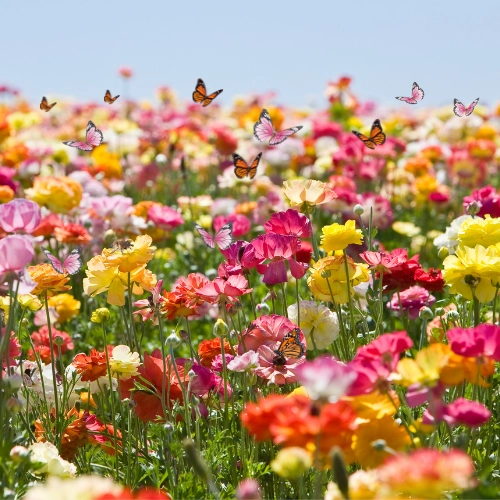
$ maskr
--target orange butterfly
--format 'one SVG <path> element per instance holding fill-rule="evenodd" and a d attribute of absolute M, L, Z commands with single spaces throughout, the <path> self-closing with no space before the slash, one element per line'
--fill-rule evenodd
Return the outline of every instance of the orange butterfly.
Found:
<path fill-rule="evenodd" d="M 282 366 L 286 364 L 287 358 L 298 359 L 302 357 L 305 353 L 305 346 L 299 339 L 301 331 L 299 328 L 296 328 L 285 335 L 283 340 L 278 348 L 274 351 L 275 355 L 273 359 L 273 364 L 277 366 Z"/>
<path fill-rule="evenodd" d="M 262 154 L 262 152 L 257 155 L 249 167 L 247 163 L 241 156 L 237 154 L 233 154 L 233 159 L 235 168 L 234 171 L 236 176 L 240 179 L 242 179 L 248 176 L 251 180 L 255 177 L 257 170 Z"/>
<path fill-rule="evenodd" d="M 55 102 L 50 105 L 49 105 L 47 100 L 45 96 L 43 96 L 40 105 L 40 109 L 46 112 L 48 112 L 58 103 L 56 102 Z"/>
<path fill-rule="evenodd" d="M 356 131 L 351 132 L 356 135 L 367 147 L 374 150 L 376 145 L 381 145 L 385 143 L 386 137 L 385 133 L 383 132 L 381 124 L 379 119 L 376 119 L 373 123 L 370 134 L 370 138 Z"/>
<path fill-rule="evenodd" d="M 203 107 L 208 106 L 219 94 L 223 92 L 223 88 L 207 96 L 206 87 L 202 79 L 199 78 L 197 82 L 196 88 L 192 95 L 193 101 L 197 103 L 201 103 Z"/>
<path fill-rule="evenodd" d="M 115 102 L 120 96 L 120 95 L 113 97 L 112 96 L 110 92 L 110 90 L 106 90 L 106 92 L 104 98 L 104 102 L 111 104 Z"/>

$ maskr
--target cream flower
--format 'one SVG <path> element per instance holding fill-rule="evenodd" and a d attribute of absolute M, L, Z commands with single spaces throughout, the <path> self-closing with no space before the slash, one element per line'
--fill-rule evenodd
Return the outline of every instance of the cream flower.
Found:
<path fill-rule="evenodd" d="M 124 345 L 119 345 L 113 349 L 111 358 L 109 361 L 110 367 L 112 374 L 118 374 L 121 379 L 128 379 L 133 376 L 138 375 L 137 369 L 141 364 L 138 352 L 132 352 L 128 346 Z"/>
<path fill-rule="evenodd" d="M 34 475 L 39 475 L 47 473 L 50 476 L 58 476 L 64 478 L 74 477 L 77 471 L 76 466 L 65 460 L 60 457 L 56 446 L 49 442 L 39 442 L 31 445 L 28 449 L 30 452 L 30 462 L 36 467 L 33 471 Z"/>

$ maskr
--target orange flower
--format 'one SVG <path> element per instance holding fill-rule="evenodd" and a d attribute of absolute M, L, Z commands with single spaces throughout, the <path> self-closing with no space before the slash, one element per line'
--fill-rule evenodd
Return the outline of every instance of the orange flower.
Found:
<path fill-rule="evenodd" d="M 56 227 L 54 231 L 56 240 L 62 243 L 82 245 L 88 245 L 92 240 L 92 238 L 86 229 L 82 226 L 78 224 L 70 224 L 72 223 L 64 225 L 63 227 Z"/>
<path fill-rule="evenodd" d="M 149 210 L 152 206 L 157 205 L 161 206 L 161 204 L 157 202 L 147 200 L 137 203 L 133 208 L 133 215 L 147 219 L 148 213 Z"/>
<path fill-rule="evenodd" d="M 186 301 L 179 295 L 173 292 L 163 291 L 163 299 L 165 299 L 161 301 L 161 311 L 166 317 L 170 321 L 176 318 L 181 317 L 188 317 L 192 315 L 196 312 L 194 308 L 190 308 L 186 307 Z"/>
<path fill-rule="evenodd" d="M 237 205 L 234 210 L 234 213 L 239 214 L 247 215 L 252 213 L 257 207 L 258 206 L 257 202 L 244 202 L 242 203 Z"/>
<path fill-rule="evenodd" d="M 76 355 L 72 364 L 76 369 L 77 373 L 82 374 L 81 379 L 83 382 L 90 381 L 94 381 L 101 377 L 106 375 L 107 371 L 106 357 L 104 352 L 100 352 L 95 349 L 92 349 L 89 356 L 82 353 Z"/>
<path fill-rule="evenodd" d="M 37 283 L 36 287 L 31 293 L 34 295 L 39 295 L 46 292 L 49 297 L 59 292 L 65 292 L 71 289 L 71 286 L 66 285 L 70 279 L 67 273 L 61 274 L 56 271 L 50 264 L 46 263 L 29 267 L 27 270 L 32 280 Z"/>
<path fill-rule="evenodd" d="M 9 186 L 3 185 L 4 186 L 0 186 L 0 203 L 6 203 L 10 201 L 14 198 L 15 193 L 14 192 Z"/>
<path fill-rule="evenodd" d="M 292 208 L 296 208 L 301 211 L 304 209 L 308 210 L 312 207 L 329 202 L 338 196 L 324 183 L 316 180 L 298 179 L 290 181 L 285 181 L 283 184 L 283 192 L 285 196 L 289 201 Z"/>
<path fill-rule="evenodd" d="M 428 173 L 432 170 L 432 164 L 430 160 L 425 156 L 416 156 L 407 160 L 404 169 L 408 172 L 412 173 L 416 177 L 420 177 Z"/>
<path fill-rule="evenodd" d="M 206 367 L 210 368 L 212 361 L 216 356 L 222 352 L 221 346 L 221 342 L 220 338 L 216 338 L 211 340 L 204 340 L 199 344 L 198 351 L 198 356 L 199 354 L 201 364 Z M 224 345 L 225 353 L 231 353 L 231 346 L 228 341 L 224 341 Z"/>

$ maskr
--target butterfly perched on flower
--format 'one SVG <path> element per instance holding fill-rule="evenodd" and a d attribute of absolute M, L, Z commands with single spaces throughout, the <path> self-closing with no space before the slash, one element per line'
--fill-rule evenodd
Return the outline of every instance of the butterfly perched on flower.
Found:
<path fill-rule="evenodd" d="M 241 156 L 237 154 L 233 154 L 234 167 L 235 167 L 234 171 L 236 176 L 240 179 L 242 179 L 248 176 L 251 180 L 255 177 L 260 160 L 262 156 L 262 153 L 259 153 L 252 162 L 250 166 L 247 163 Z"/>
<path fill-rule="evenodd" d="M 362 141 L 367 147 L 374 150 L 376 145 L 381 145 L 385 143 L 386 137 L 385 133 L 383 132 L 381 124 L 379 119 L 376 119 L 373 123 L 371 128 L 370 137 L 368 137 L 356 131 L 351 132 Z"/>
<path fill-rule="evenodd" d="M 193 101 L 197 103 L 201 103 L 203 107 L 208 106 L 219 94 L 223 92 L 223 89 L 218 90 L 209 95 L 207 93 L 205 84 L 201 78 L 198 78 L 195 90 L 192 95 Z"/>
<path fill-rule="evenodd" d="M 86 142 L 76 141 L 66 141 L 62 143 L 71 147 L 75 147 L 82 151 L 92 151 L 96 147 L 102 144 L 103 140 L 103 136 L 102 132 L 98 129 L 92 121 L 89 121 L 87 125 L 86 132 Z"/>
<path fill-rule="evenodd" d="M 299 340 L 301 332 L 300 328 L 295 328 L 284 336 L 283 340 L 278 348 L 274 351 L 275 355 L 273 359 L 273 364 L 277 366 L 285 366 L 287 359 L 300 359 L 305 353 L 305 345 Z"/>
<path fill-rule="evenodd" d="M 121 95 L 118 95 L 114 97 L 112 97 L 110 90 L 106 90 L 106 92 L 104 98 L 104 102 L 111 104 L 115 102 L 120 96 Z"/>
<path fill-rule="evenodd" d="M 465 116 L 469 116 L 474 110 L 479 100 L 479 98 L 477 98 L 467 107 L 462 104 L 458 99 L 454 99 L 454 108 L 453 110 L 456 116 L 461 117 Z"/>
<path fill-rule="evenodd" d="M 276 131 L 274 127 L 270 116 L 267 110 L 263 109 L 259 117 L 259 121 L 254 124 L 254 136 L 261 142 L 269 141 L 269 145 L 277 145 L 285 141 L 289 137 L 303 128 L 302 126 L 297 126 L 286 129 L 282 131 Z"/>
<path fill-rule="evenodd" d="M 57 258 L 49 251 L 43 248 L 43 250 L 52 266 L 58 273 L 63 274 L 67 273 L 73 275 L 79 272 L 83 266 L 83 262 L 81 256 L 81 249 L 76 249 L 69 253 L 62 263 L 58 258 Z"/>
<path fill-rule="evenodd" d="M 45 96 L 43 96 L 41 101 L 40 104 L 40 109 L 46 112 L 49 112 L 57 103 L 58 102 L 53 102 L 53 103 L 49 105 L 47 100 Z"/>
<path fill-rule="evenodd" d="M 416 82 L 414 82 L 412 88 L 412 96 L 410 97 L 396 97 L 396 99 L 403 101 L 409 104 L 416 104 L 424 98 L 424 91 L 420 88 Z"/>
<path fill-rule="evenodd" d="M 201 236 L 205 244 L 211 248 L 215 248 L 216 243 L 220 250 L 225 250 L 233 243 L 234 239 L 232 234 L 233 226 L 232 222 L 228 222 L 217 232 L 215 236 L 213 236 L 199 225 L 195 223 L 195 228 Z"/>

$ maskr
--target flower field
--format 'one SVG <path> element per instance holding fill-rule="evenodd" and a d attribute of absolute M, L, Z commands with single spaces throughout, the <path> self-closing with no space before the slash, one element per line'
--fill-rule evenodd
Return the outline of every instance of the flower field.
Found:
<path fill-rule="evenodd" d="M 109 93 L 101 102 L 63 101 L 33 106 L 11 87 L 0 87 L 0 498 L 32 500 L 286 499 L 500 498 L 500 379 L 497 366 L 500 359 L 500 209 L 499 178 L 500 110 L 478 105 L 469 116 L 454 116 L 452 105 L 437 109 L 396 104 L 392 110 L 362 100 L 352 92 L 349 77 L 327 84 L 325 105 L 318 109 L 280 106 L 272 95 L 244 95 L 225 107 L 198 86 L 193 101 L 182 102 L 169 87 L 160 87 L 150 101 L 138 102 Z M 124 82 L 134 74 L 123 70 Z"/>

